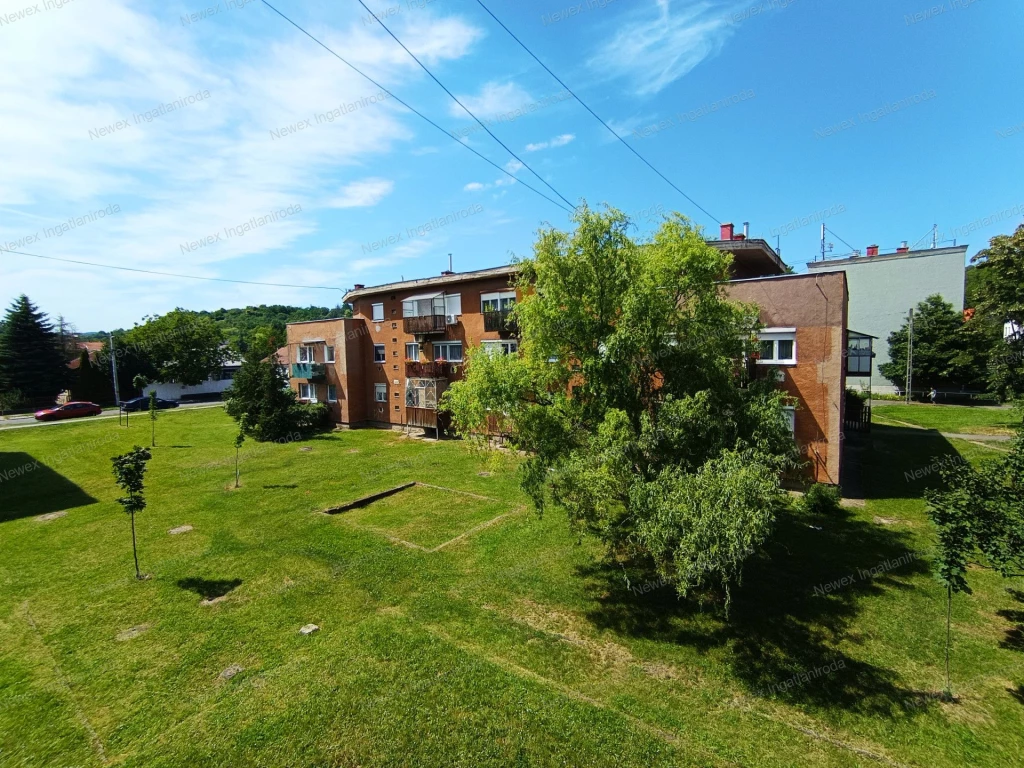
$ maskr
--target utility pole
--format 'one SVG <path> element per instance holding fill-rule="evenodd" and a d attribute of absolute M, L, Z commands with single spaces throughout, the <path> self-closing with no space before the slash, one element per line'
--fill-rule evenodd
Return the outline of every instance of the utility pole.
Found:
<path fill-rule="evenodd" d="M 826 228 L 824 222 L 821 226 L 821 260 L 825 262 L 826 246 Z"/>
<path fill-rule="evenodd" d="M 912 401 L 913 365 L 914 322 L 914 315 L 912 307 L 909 312 L 908 335 L 907 370 L 906 381 L 906 393 L 905 402 L 909 405 Z"/>
<path fill-rule="evenodd" d="M 112 333 L 108 334 L 111 359 L 112 372 L 115 397 L 115 401 L 120 409 L 119 387 L 116 362 L 116 355 Z"/>
<path fill-rule="evenodd" d="M 937 230 L 937 224 L 933 224 L 933 228 L 932 249 L 936 249 L 938 244 L 937 235 L 938 235 Z"/>

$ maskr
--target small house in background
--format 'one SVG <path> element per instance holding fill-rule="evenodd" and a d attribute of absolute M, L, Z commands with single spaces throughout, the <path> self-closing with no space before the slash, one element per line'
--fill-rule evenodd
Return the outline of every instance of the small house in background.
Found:
<path fill-rule="evenodd" d="M 147 396 L 152 392 L 156 392 L 157 397 L 161 399 L 189 402 L 212 401 L 221 399 L 225 390 L 231 387 L 234 376 L 242 365 L 242 361 L 234 360 L 224 361 L 220 369 L 214 372 L 207 380 L 196 386 L 187 386 L 172 382 L 155 382 L 148 385 L 143 389 L 143 394 Z"/>

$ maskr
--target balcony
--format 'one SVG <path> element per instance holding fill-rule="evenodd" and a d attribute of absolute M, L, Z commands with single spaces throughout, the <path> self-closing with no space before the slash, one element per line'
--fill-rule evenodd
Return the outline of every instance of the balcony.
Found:
<path fill-rule="evenodd" d="M 291 367 L 291 377 L 295 379 L 300 379 L 310 381 L 321 381 L 325 379 L 326 373 L 324 364 L 318 363 L 293 363 Z"/>
<path fill-rule="evenodd" d="M 430 315 L 414 316 L 403 318 L 404 332 L 408 334 L 418 335 L 438 333 L 445 333 L 447 328 L 446 319 L 445 315 L 441 314 L 434 314 Z"/>
<path fill-rule="evenodd" d="M 433 362 L 406 361 L 405 365 L 406 377 L 413 378 L 446 379 L 451 375 L 453 368 L 455 364 L 437 361 Z"/>
<path fill-rule="evenodd" d="M 517 331 L 517 327 L 512 317 L 511 310 L 507 310 L 489 311 L 483 312 L 484 320 L 484 328 L 485 332 L 497 332 L 501 334 L 511 335 L 515 335 Z"/>
<path fill-rule="evenodd" d="M 415 407 L 406 407 L 406 421 L 409 426 L 434 429 L 438 428 L 438 414 L 436 409 Z"/>

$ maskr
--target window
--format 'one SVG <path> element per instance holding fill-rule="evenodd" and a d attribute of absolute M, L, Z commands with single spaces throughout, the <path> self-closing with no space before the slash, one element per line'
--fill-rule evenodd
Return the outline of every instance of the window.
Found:
<path fill-rule="evenodd" d="M 381 363 L 385 362 L 386 358 L 385 344 L 374 344 L 374 363 Z"/>
<path fill-rule="evenodd" d="M 501 341 L 483 341 L 482 344 L 484 350 L 492 354 L 501 354 L 506 355 L 518 352 L 518 341 L 514 340 L 503 340 Z"/>
<path fill-rule="evenodd" d="M 315 361 L 315 357 L 314 348 L 311 346 L 301 346 L 298 350 L 298 363 L 311 363 Z"/>
<path fill-rule="evenodd" d="M 405 350 L 406 359 L 410 361 L 418 361 L 420 353 L 420 345 L 417 343 L 406 343 Z"/>
<path fill-rule="evenodd" d="M 374 385 L 375 391 L 375 402 L 387 402 L 387 383 L 377 383 Z"/>
<path fill-rule="evenodd" d="M 795 436 L 795 406 L 782 406 L 783 414 L 788 426 L 790 433 Z"/>
<path fill-rule="evenodd" d="M 442 359 L 451 362 L 463 362 L 463 350 L 461 342 L 435 342 L 433 346 L 434 360 Z"/>
<path fill-rule="evenodd" d="M 327 385 L 327 400 L 332 403 L 337 402 L 337 394 L 336 385 Z"/>
<path fill-rule="evenodd" d="M 795 329 L 767 329 L 759 334 L 760 354 L 758 364 L 772 365 L 787 364 L 796 364 Z"/>
<path fill-rule="evenodd" d="M 315 385 L 304 383 L 299 383 L 299 399 L 311 402 L 316 402 L 316 390 Z"/>
<path fill-rule="evenodd" d="M 457 316 L 462 314 L 461 301 L 461 294 L 444 295 L 444 314 L 448 316 Z"/>
<path fill-rule="evenodd" d="M 481 294 L 481 312 L 488 312 L 505 311 L 510 310 L 515 303 L 516 299 L 515 291 L 503 291 Z"/>
<path fill-rule="evenodd" d="M 334 346 L 325 346 L 325 363 L 335 363 L 335 350 Z"/>
<path fill-rule="evenodd" d="M 847 345 L 847 374 L 853 376 L 870 376 L 873 355 L 872 346 L 872 338 L 868 336 L 855 336 L 853 332 L 850 332 Z"/>
<path fill-rule="evenodd" d="M 384 320 L 384 303 L 373 303 L 372 306 L 372 322 L 380 322 Z"/>
<path fill-rule="evenodd" d="M 403 317 L 418 317 L 445 314 L 445 297 L 440 294 L 436 296 L 422 296 L 412 297 L 403 301 Z"/>

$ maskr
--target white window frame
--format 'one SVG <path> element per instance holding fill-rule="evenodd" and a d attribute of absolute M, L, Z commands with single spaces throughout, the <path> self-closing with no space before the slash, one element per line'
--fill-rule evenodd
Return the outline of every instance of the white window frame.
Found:
<path fill-rule="evenodd" d="M 298 347 L 298 363 L 311 363 L 315 362 L 315 348 L 310 345 L 304 345 Z"/>
<path fill-rule="evenodd" d="M 419 343 L 413 342 L 407 342 L 405 345 L 405 350 L 406 360 L 413 361 L 419 361 L 421 346 Z M 410 357 L 410 348 L 415 348 L 415 354 Z"/>
<path fill-rule="evenodd" d="M 446 294 L 444 297 L 444 312 L 446 316 L 457 316 L 462 315 L 461 294 Z"/>
<path fill-rule="evenodd" d="M 795 437 L 795 422 L 796 410 L 795 406 L 783 406 L 782 409 L 788 425 L 791 434 Z"/>
<path fill-rule="evenodd" d="M 374 354 L 374 364 L 381 364 L 386 362 L 386 348 L 384 344 L 373 344 Z M 377 356 L 379 351 L 379 357 Z"/>
<path fill-rule="evenodd" d="M 509 340 L 488 340 L 482 341 L 483 348 L 487 353 L 492 354 L 499 353 L 505 355 L 514 354 L 518 353 L 518 345 L 519 343 L 517 339 Z"/>
<path fill-rule="evenodd" d="M 506 311 L 512 308 L 516 301 L 516 292 L 514 290 L 484 293 L 480 295 L 481 313 L 499 311 Z M 487 302 L 496 302 L 496 308 L 488 309 L 485 306 Z"/>
<path fill-rule="evenodd" d="M 375 402 L 380 403 L 388 403 L 387 390 L 388 385 L 385 383 L 375 383 L 374 386 L 375 398 Z"/>
<path fill-rule="evenodd" d="M 313 403 L 317 403 L 316 385 L 311 383 L 299 383 L 299 399 L 308 402 Z M 306 394 L 303 393 L 305 389 Z"/>
<path fill-rule="evenodd" d="M 759 350 L 758 365 L 796 365 L 798 360 L 796 333 L 796 328 L 767 328 L 758 333 L 758 342 L 772 342 L 772 357 L 767 357 L 763 354 L 763 350 Z M 788 358 L 778 358 L 778 341 L 792 341 L 792 356 Z"/>
<path fill-rule="evenodd" d="M 327 402 L 334 403 L 338 401 L 337 394 L 337 389 L 336 385 L 328 384 L 327 387 Z"/>
<path fill-rule="evenodd" d="M 335 347 L 328 344 L 325 348 L 325 363 L 335 363 Z"/>
<path fill-rule="evenodd" d="M 384 315 L 384 302 L 371 304 L 371 322 L 383 322 L 385 318 Z"/>
<path fill-rule="evenodd" d="M 438 355 L 438 348 L 444 348 L 447 352 L 456 347 L 458 348 L 458 358 L 447 354 L 442 357 L 448 362 L 455 363 L 461 363 L 464 359 L 464 353 L 462 341 L 445 341 L 443 342 L 434 342 L 432 351 L 434 360 L 441 359 L 442 355 Z"/>

